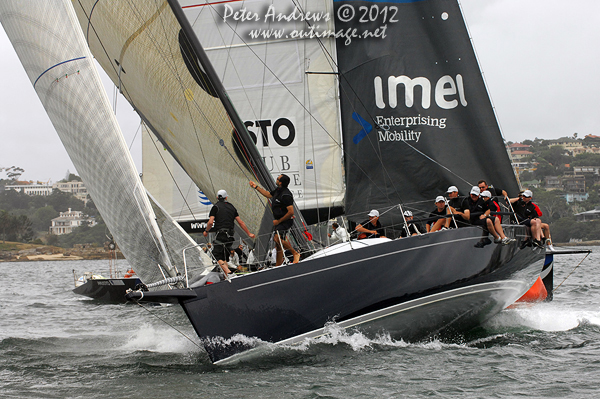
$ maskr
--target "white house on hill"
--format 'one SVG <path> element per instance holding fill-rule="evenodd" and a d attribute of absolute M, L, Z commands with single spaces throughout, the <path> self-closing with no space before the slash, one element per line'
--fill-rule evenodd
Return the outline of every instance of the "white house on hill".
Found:
<path fill-rule="evenodd" d="M 60 216 L 51 220 L 52 224 L 49 230 L 50 233 L 56 235 L 68 234 L 72 232 L 74 228 L 81 226 L 85 224 L 89 225 L 90 227 L 96 225 L 95 218 L 90 218 L 84 217 L 83 212 L 79 211 L 72 211 L 70 207 L 67 212 L 60 212 Z"/>

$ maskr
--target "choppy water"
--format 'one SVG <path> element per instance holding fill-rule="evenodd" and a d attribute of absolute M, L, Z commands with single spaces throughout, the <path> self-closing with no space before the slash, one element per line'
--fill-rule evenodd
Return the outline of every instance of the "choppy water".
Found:
<path fill-rule="evenodd" d="M 465 397 L 471 398 L 510 397 L 544 398 L 553 397 L 597 397 L 600 385 L 600 246 L 595 251 L 557 291 L 553 302 L 526 308 L 506 310 L 481 328 L 456 342 L 433 341 L 409 344 L 383 337 L 372 341 L 359 334 L 349 334 L 332 327 L 330 336 L 295 347 L 267 346 L 261 354 L 239 364 L 225 367 L 211 365 L 203 351 L 197 347 L 197 338 L 179 306 L 154 306 L 147 310 L 135 305 L 105 305 L 73 294 L 72 268 L 81 272 L 106 268 L 106 261 L 84 261 L 0 263 L 0 398 L 140 398 L 187 397 L 212 398 L 334 398 Z M 556 260 L 555 285 L 559 284 L 584 256 L 568 255 Z"/>

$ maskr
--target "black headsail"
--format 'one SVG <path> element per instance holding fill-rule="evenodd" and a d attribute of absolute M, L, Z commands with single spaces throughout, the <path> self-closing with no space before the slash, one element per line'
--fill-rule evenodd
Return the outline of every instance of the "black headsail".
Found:
<path fill-rule="evenodd" d="M 457 185 L 463 194 L 481 178 L 514 194 L 518 187 L 457 0 L 335 1 L 336 32 L 352 33 L 353 28 L 358 36 L 372 34 L 370 38 L 341 36 L 337 40 L 341 93 L 342 121 L 346 159 L 347 196 L 346 209 L 349 215 L 369 209 L 385 207 L 400 203 L 430 200 L 445 193 L 449 185 Z"/>

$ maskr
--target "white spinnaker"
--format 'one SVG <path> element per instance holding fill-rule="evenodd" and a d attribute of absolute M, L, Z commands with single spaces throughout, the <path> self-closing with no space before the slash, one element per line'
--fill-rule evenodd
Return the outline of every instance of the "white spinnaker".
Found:
<path fill-rule="evenodd" d="M 73 4 L 91 50 L 103 68 L 148 125 L 196 184 L 214 204 L 217 191 L 224 188 L 251 232 L 258 234 L 262 223 L 268 209 L 265 198 L 249 187 L 248 181 L 257 179 L 246 162 L 245 155 L 233 138 L 233 124 L 220 99 L 215 95 L 208 78 L 192 52 L 190 45 L 186 43 L 180 26 L 166 1 L 158 0 L 126 0 L 118 2 L 98 2 L 94 0 L 79 0 Z"/>
<path fill-rule="evenodd" d="M 335 74 L 335 38 L 293 40 L 284 36 L 302 30 L 307 34 L 312 27 L 315 32 L 334 30 L 333 2 L 321 0 L 247 0 L 238 2 L 203 4 L 185 9 L 186 13 L 239 114 L 256 140 L 256 144 L 273 176 L 284 173 L 291 177 L 290 188 L 300 209 L 325 208 L 343 205 L 344 193 L 337 85 Z M 291 15 L 295 6 L 299 6 L 296 16 L 308 11 L 312 16 L 321 16 L 304 23 L 299 18 L 277 22 L 278 14 Z M 279 39 L 259 37 L 254 39 L 249 35 L 253 32 L 283 32 L 283 38 Z M 244 8 L 247 15 L 257 15 L 260 21 L 234 19 L 232 13 Z M 295 132 L 294 138 L 290 137 L 290 126 Z"/>
<path fill-rule="evenodd" d="M 31 0 L 10 1 L 6 0 L 0 2 L 0 20 L 60 138 L 96 205 L 126 258 L 143 281 L 147 283 L 177 274 L 171 262 L 169 252 L 179 252 L 193 243 L 187 235 L 169 233 L 169 243 L 165 242 L 157 223 L 156 217 L 126 145 L 94 64 L 94 60 L 86 44 L 70 1 L 66 0 L 43 1 Z"/>

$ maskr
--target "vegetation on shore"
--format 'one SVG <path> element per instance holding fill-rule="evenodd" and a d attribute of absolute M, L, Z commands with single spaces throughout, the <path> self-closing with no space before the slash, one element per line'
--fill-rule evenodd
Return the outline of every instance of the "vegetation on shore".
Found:
<path fill-rule="evenodd" d="M 86 204 L 70 194 L 56 190 L 49 196 L 31 196 L 11 190 L 4 190 L 4 185 L 16 183 L 24 169 L 16 167 L 0 168 L 5 172 L 7 179 L 0 179 L 0 240 L 32 243 L 36 245 L 52 245 L 64 248 L 72 248 L 76 244 L 91 244 L 102 248 L 111 235 L 91 199 Z M 586 190 L 590 196 L 586 201 L 567 203 L 564 197 L 565 193 L 557 190 L 549 191 L 544 188 L 544 181 L 547 176 L 557 176 L 573 171 L 573 166 L 600 166 L 600 154 L 585 153 L 574 156 L 560 146 L 552 145 L 552 140 L 525 140 L 522 144 L 528 144 L 532 153 L 530 161 L 538 166 L 534 171 L 521 173 L 520 179 L 524 187 L 532 190 L 534 194 L 533 199 L 543 211 L 542 221 L 550 224 L 553 242 L 568 242 L 572 239 L 587 241 L 600 240 L 600 221 L 577 223 L 574 214 L 600 207 L 600 177 L 591 173 L 586 174 Z M 85 216 L 94 217 L 97 224 L 92 227 L 86 225 L 76 228 L 72 233 L 58 236 L 48 233 L 51 221 L 70 208 L 75 211 L 82 211 Z M 585 146 L 600 146 L 600 139 L 587 138 L 579 139 Z M 78 176 L 68 173 L 64 181 L 81 180 Z M 529 185 L 537 179 L 541 185 L 538 189 Z M 513 198 L 517 193 L 508 193 Z"/>
<path fill-rule="evenodd" d="M 8 183 L 14 183 L 14 180 L 0 180 L 0 241 L 10 241 L 32 243 L 39 246 L 44 244 L 67 248 L 71 248 L 76 244 L 88 243 L 102 248 L 110 235 L 110 233 L 91 199 L 85 203 L 75 197 L 70 193 L 66 193 L 55 189 L 50 196 L 31 196 L 12 190 L 4 190 L 4 186 Z M 66 212 L 69 208 L 75 211 L 81 211 L 87 217 L 94 218 L 97 224 L 93 226 L 84 225 L 76 228 L 71 234 L 59 235 L 50 234 L 49 229 L 52 220 L 60 215 L 60 212 Z M 70 174 L 65 180 L 81 180 L 78 176 Z"/>

